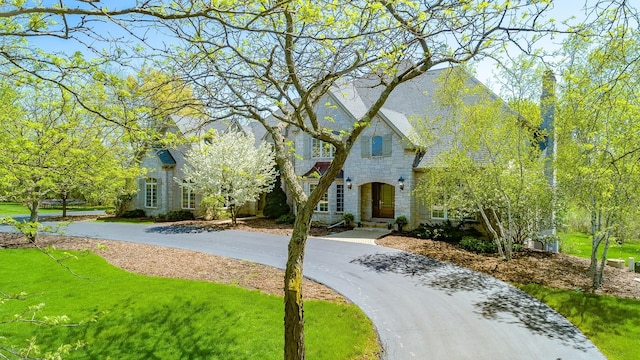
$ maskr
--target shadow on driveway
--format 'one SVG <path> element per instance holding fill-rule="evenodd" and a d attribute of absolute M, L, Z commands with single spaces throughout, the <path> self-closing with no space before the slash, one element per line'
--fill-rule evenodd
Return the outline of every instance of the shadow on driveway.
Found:
<path fill-rule="evenodd" d="M 191 234 L 207 232 L 215 232 L 223 230 L 213 227 L 206 227 L 191 225 L 165 225 L 161 226 L 155 226 L 147 228 L 145 232 L 149 233 L 164 234 Z"/>
<path fill-rule="evenodd" d="M 351 263 L 358 264 L 380 273 L 395 273 L 411 278 L 419 284 L 445 293 L 451 296 L 459 292 L 474 293 L 471 297 L 465 293 L 465 297 L 470 298 L 476 310 L 475 312 L 486 319 L 515 324 L 525 327 L 534 333 L 558 340 L 578 350 L 587 350 L 589 343 L 581 332 L 571 323 L 552 309 L 524 292 L 503 282 L 484 274 L 412 253 L 401 252 L 394 253 L 366 255 L 351 261 Z"/>

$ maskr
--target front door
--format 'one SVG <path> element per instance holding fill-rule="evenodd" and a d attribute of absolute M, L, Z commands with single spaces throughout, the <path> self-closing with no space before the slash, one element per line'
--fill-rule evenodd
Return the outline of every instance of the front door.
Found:
<path fill-rule="evenodd" d="M 394 218 L 395 200 L 395 188 L 390 185 L 382 183 L 372 183 L 372 198 L 373 202 L 372 206 L 372 216 L 375 218 Z"/>

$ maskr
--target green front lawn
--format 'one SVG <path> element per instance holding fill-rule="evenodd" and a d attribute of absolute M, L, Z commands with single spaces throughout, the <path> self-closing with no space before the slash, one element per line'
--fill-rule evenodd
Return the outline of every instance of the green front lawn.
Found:
<path fill-rule="evenodd" d="M 81 277 L 74 276 L 62 267 L 38 251 L 30 249 L 0 249 L 0 266 L 1 292 L 16 293 L 23 291 L 29 294 L 24 300 L 9 300 L 0 305 L 0 332 L 7 340 L 0 340 L 0 348 L 7 343 L 24 345 L 27 338 L 37 335 L 37 341 L 44 351 L 80 341 L 87 345 L 66 356 L 67 359 L 281 359 L 283 344 L 283 301 L 281 297 L 272 296 L 231 286 L 199 281 L 150 277 L 129 273 L 110 265 L 97 255 L 85 254 L 63 261 Z M 308 300 L 305 304 L 307 353 L 309 359 L 373 359 L 378 350 L 377 338 L 371 322 L 356 306 Z M 31 324 L 1 324 L 29 306 L 46 303 L 40 316 L 68 315 L 73 323 L 96 317 L 97 321 L 70 327 L 51 326 L 37 327 Z"/>
<path fill-rule="evenodd" d="M 574 291 L 548 288 L 533 284 L 520 287 L 521 289 L 542 301 L 564 316 L 580 329 L 603 353 L 610 360 L 617 360 L 636 359 L 640 358 L 640 351 L 638 339 L 640 339 L 640 300 L 626 299 L 591 294 Z"/>
<path fill-rule="evenodd" d="M 591 255 L 591 239 L 590 235 L 579 233 L 559 233 L 562 246 L 561 247 L 561 252 L 578 257 L 589 259 Z M 640 259 L 640 240 L 629 240 L 620 245 L 614 242 L 611 243 L 608 252 L 608 258 L 614 258 L 623 259 L 627 261 L 629 257 L 633 257 L 637 263 Z M 601 252 L 603 247 L 601 247 Z"/>
<path fill-rule="evenodd" d="M 29 214 L 30 212 L 27 207 L 20 203 L 8 202 L 0 202 L 0 215 L 22 215 Z M 51 209 L 40 209 L 38 213 L 44 213 L 59 212 L 59 210 Z"/>
<path fill-rule="evenodd" d="M 20 203 L 10 202 L 0 202 L 0 215 L 25 215 L 30 213 L 27 207 Z M 82 211 L 105 210 L 111 209 L 114 207 L 102 206 L 68 206 L 67 209 L 69 212 L 76 211 Z M 45 208 L 41 207 L 38 211 L 40 213 L 61 213 L 62 209 L 61 207 L 51 207 Z"/>

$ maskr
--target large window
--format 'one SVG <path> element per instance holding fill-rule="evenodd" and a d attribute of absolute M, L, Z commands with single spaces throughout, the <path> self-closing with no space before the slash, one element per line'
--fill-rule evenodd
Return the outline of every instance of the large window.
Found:
<path fill-rule="evenodd" d="M 343 212 L 344 210 L 344 185 L 342 184 L 337 184 L 336 187 L 336 211 L 339 212 Z"/>
<path fill-rule="evenodd" d="M 316 206 L 315 211 L 320 212 L 327 212 L 329 211 L 328 192 L 325 192 L 322 196 L 319 202 Z M 311 193 L 317 186 L 317 184 L 310 184 L 309 187 L 309 192 Z"/>
<path fill-rule="evenodd" d="M 182 208 L 185 209 L 195 209 L 196 206 L 195 201 L 195 194 L 189 185 L 188 181 L 183 181 L 182 192 Z"/>
<path fill-rule="evenodd" d="M 312 158 L 328 158 L 334 156 L 334 147 L 329 143 L 327 143 L 313 137 L 312 148 Z"/>
<path fill-rule="evenodd" d="M 145 184 L 145 207 L 149 208 L 153 208 L 157 207 L 158 193 L 157 194 L 158 188 L 158 182 L 156 178 L 147 178 Z"/>

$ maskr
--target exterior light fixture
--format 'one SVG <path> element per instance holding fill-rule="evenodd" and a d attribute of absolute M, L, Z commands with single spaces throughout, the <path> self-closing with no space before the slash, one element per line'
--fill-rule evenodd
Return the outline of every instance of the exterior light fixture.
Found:
<path fill-rule="evenodd" d="M 398 185 L 400 189 L 400 190 L 404 190 L 404 183 L 405 179 L 401 176 L 398 180 Z"/>
<path fill-rule="evenodd" d="M 350 177 L 347 177 L 346 181 L 346 185 L 349 190 L 352 189 L 352 181 Z"/>

